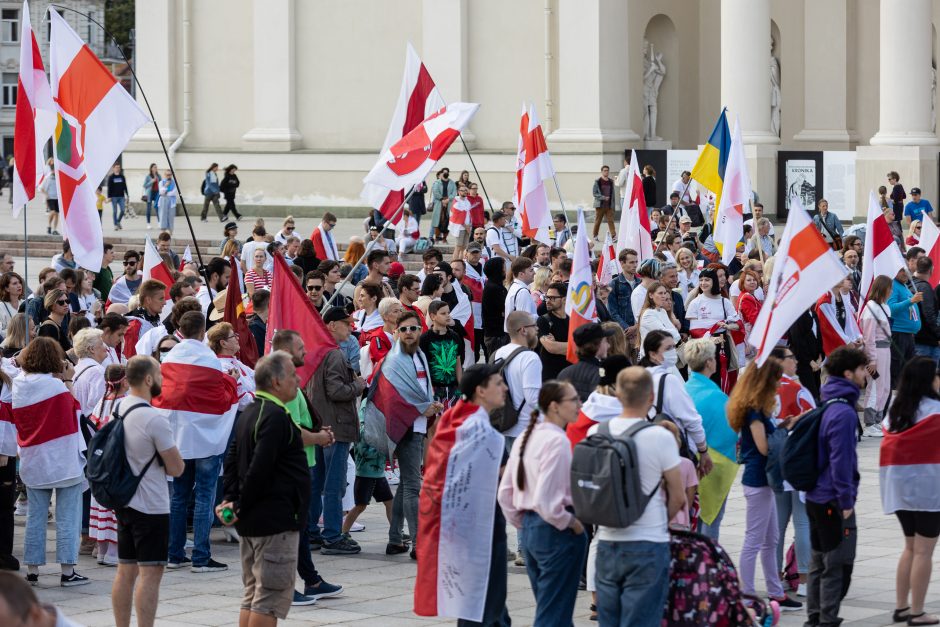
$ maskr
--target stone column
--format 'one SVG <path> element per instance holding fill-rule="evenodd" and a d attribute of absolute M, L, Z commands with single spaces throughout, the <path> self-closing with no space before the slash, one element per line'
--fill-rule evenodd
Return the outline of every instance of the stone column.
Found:
<path fill-rule="evenodd" d="M 296 103 L 295 98 L 295 39 L 294 0 L 253 0 L 253 39 L 254 127 L 242 136 L 246 150 L 279 152 L 292 150 L 301 146 L 301 136 L 295 126 Z"/>
<path fill-rule="evenodd" d="M 721 67 L 721 105 L 728 107 L 730 115 L 729 122 L 737 115 L 741 125 L 743 142 L 747 144 L 779 144 L 780 140 L 771 130 L 771 81 L 770 76 L 771 42 L 771 23 L 770 0 L 721 0 L 721 31 L 720 35 Z"/>
<path fill-rule="evenodd" d="M 621 0 L 558 0 L 558 54 L 557 58 L 558 84 L 557 129 L 547 138 L 554 152 L 590 152 L 622 154 L 628 143 L 639 143 L 641 138 L 630 126 L 632 104 L 642 105 L 643 92 L 642 67 L 639 74 L 632 73 L 631 55 L 642 55 L 643 39 L 632 40 L 626 35 L 629 31 L 628 3 Z"/>
<path fill-rule="evenodd" d="M 182 18 L 177 12 L 175 2 L 140 2 L 135 4 L 135 19 L 137 24 L 147 24 L 146 28 L 138 29 L 136 35 L 136 63 L 135 70 L 141 82 L 146 88 L 155 119 L 166 142 L 171 143 L 178 137 L 182 96 L 182 70 L 179 66 L 181 45 L 179 26 Z M 158 139 L 155 127 L 147 123 L 134 136 L 134 142 L 154 142 L 152 148 L 159 149 Z M 138 99 L 143 107 L 143 101 L 138 91 Z"/>
<path fill-rule="evenodd" d="M 469 18 L 467 14 L 468 0 L 424 0 L 422 7 L 422 43 L 420 54 L 445 102 L 465 102 L 472 101 L 469 91 L 469 56 L 467 51 Z M 475 137 L 469 125 L 462 132 L 463 140 L 472 148 L 475 142 Z"/>
<path fill-rule="evenodd" d="M 880 0 L 880 78 L 871 88 L 879 93 L 880 101 L 879 130 L 871 139 L 871 145 L 913 146 L 937 144 L 937 135 L 931 130 L 932 0 Z"/>

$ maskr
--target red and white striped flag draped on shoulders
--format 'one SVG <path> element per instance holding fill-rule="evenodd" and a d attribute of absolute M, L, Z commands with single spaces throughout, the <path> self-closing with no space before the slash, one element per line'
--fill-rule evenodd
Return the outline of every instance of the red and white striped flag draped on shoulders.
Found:
<path fill-rule="evenodd" d="M 637 156 L 635 151 L 631 151 L 631 156 L 626 190 L 622 203 L 621 223 L 618 229 L 617 249 L 618 253 L 627 248 L 637 251 L 640 262 L 653 257 L 654 249 L 652 242 L 651 227 L 639 170 L 637 163 Z"/>
<path fill-rule="evenodd" d="M 880 275 L 884 275 L 893 279 L 900 270 L 907 267 L 903 255 L 894 239 L 883 213 L 881 206 L 875 193 L 871 190 L 865 239 L 861 281 L 859 291 L 862 300 L 867 301 L 874 278 Z"/>
<path fill-rule="evenodd" d="M 516 184 L 513 197 L 514 204 L 519 210 L 522 232 L 525 237 L 547 244 L 552 244 L 549 234 L 552 224 L 545 185 L 545 181 L 554 177 L 555 173 L 542 128 L 538 119 L 534 106 L 530 105 L 527 113 L 523 104 L 523 113 L 520 126 L 520 137 L 517 161 Z"/>
<path fill-rule="evenodd" d="M 816 301 L 841 277 L 845 277 L 848 271 L 822 237 L 797 197 L 791 198 L 791 208 L 781 240 L 765 300 L 747 341 L 758 350 L 757 364 L 762 366 L 778 341 L 804 312 L 815 305 Z"/>
<path fill-rule="evenodd" d="M 85 444 L 79 428 L 79 404 L 61 380 L 48 374 L 21 373 L 13 380 L 12 401 L 13 420 L 17 431 L 20 461 L 20 474 L 25 484 L 35 488 L 82 477 L 85 464 L 84 454 Z"/>
<path fill-rule="evenodd" d="M 823 353 L 827 355 L 837 348 L 855 341 L 861 338 L 862 334 L 857 322 L 858 315 L 852 302 L 850 293 L 842 296 L 842 304 L 845 310 L 845 321 L 844 326 L 839 323 L 835 301 L 834 290 L 830 290 L 817 300 L 816 311 L 818 317 L 823 348 Z"/>
<path fill-rule="evenodd" d="M 19 370 L 13 363 L 12 358 L 1 358 L 0 367 L 5 375 L 9 378 L 10 382 L 0 384 L 0 455 L 14 457 L 18 456 L 17 439 L 17 433 L 14 421 L 12 406 L 13 395 L 12 380 L 19 374 Z"/>
<path fill-rule="evenodd" d="M 234 378 L 222 370 L 221 362 L 208 346 L 198 340 L 184 339 L 169 351 L 161 364 L 163 381 L 161 394 L 153 399 L 153 406 L 166 415 L 174 431 L 177 446 L 184 459 L 197 459 L 222 454 L 225 450 L 238 406 L 237 384 Z"/>
<path fill-rule="evenodd" d="M 427 69 L 409 42 L 407 46 L 405 68 L 398 100 L 381 153 L 382 155 L 393 145 L 436 111 L 443 107 L 445 103 Z M 360 195 L 371 206 L 380 211 L 385 218 L 396 225 L 403 214 L 399 210 L 408 191 L 404 189 L 391 189 L 367 182 Z"/>
<path fill-rule="evenodd" d="M 932 287 L 936 288 L 940 282 L 940 230 L 932 220 L 927 212 L 924 212 L 922 216 L 922 233 L 919 245 L 924 248 L 926 254 L 933 262 L 933 270 L 929 280 Z"/>
<path fill-rule="evenodd" d="M 590 237 L 585 225 L 583 209 L 578 206 L 578 228 L 574 250 L 572 269 L 569 282 L 566 301 L 566 313 L 569 318 L 569 334 L 567 340 L 567 360 L 572 363 L 577 363 L 576 347 L 573 337 L 575 330 L 585 324 L 596 321 L 596 306 L 593 290 L 593 275 L 591 267 L 589 249 Z"/>
<path fill-rule="evenodd" d="M 12 184 L 12 202 L 13 218 L 17 217 L 27 202 L 35 197 L 35 193 L 43 178 L 45 169 L 44 146 L 52 135 L 56 124 L 55 108 L 36 39 L 31 27 L 28 3 L 24 1 L 21 15 L 20 38 L 20 67 L 18 79 L 14 134 L 14 174 Z"/>
<path fill-rule="evenodd" d="M 940 491 L 936 490 L 937 478 L 940 474 L 940 447 L 924 445 L 929 442 L 936 442 L 940 437 L 940 401 L 924 398 L 917 410 L 914 425 L 906 430 L 895 433 L 886 430 L 880 446 L 880 486 L 884 514 L 890 514 L 900 510 L 909 511 L 940 511 Z"/>
<path fill-rule="evenodd" d="M 494 531 L 499 471 L 505 445 L 502 435 L 491 426 L 488 413 L 479 406 L 460 399 L 454 407 L 444 413 L 429 444 L 420 499 L 421 522 L 418 532 L 418 559 L 414 598 L 414 612 L 420 616 L 441 616 L 478 622 L 482 621 L 491 559 L 505 559 L 505 555 L 493 556 L 491 539 Z"/>

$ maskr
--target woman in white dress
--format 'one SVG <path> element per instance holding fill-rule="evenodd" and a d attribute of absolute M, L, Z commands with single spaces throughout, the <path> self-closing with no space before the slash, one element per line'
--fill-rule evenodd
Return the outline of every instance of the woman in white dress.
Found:
<path fill-rule="evenodd" d="M 728 334 L 726 341 L 718 345 L 718 370 L 715 376 L 723 391 L 728 394 L 733 386 L 737 373 L 728 371 L 733 359 L 736 363 L 736 348 L 729 332 L 739 330 L 739 316 L 729 299 L 722 295 L 718 273 L 713 269 L 707 268 L 700 273 L 699 293 L 687 306 L 686 317 L 690 324 L 690 335 L 695 338 Z"/>

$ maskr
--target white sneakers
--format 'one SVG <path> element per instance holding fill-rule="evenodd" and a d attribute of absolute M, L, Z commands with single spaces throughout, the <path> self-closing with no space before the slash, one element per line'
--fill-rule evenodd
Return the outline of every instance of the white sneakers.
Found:
<path fill-rule="evenodd" d="M 881 424 L 874 424 L 869 426 L 864 429 L 863 434 L 866 437 L 880 438 L 883 437 L 883 429 Z"/>

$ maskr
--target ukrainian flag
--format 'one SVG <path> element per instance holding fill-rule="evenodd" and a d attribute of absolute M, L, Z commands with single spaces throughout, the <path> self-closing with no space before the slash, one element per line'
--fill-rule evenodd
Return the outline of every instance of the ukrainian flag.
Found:
<path fill-rule="evenodd" d="M 731 148 L 731 135 L 726 115 L 726 109 L 723 109 L 708 140 L 691 171 L 691 177 L 704 187 L 716 195 L 716 207 L 720 199 L 725 171 Z"/>

